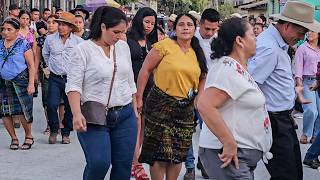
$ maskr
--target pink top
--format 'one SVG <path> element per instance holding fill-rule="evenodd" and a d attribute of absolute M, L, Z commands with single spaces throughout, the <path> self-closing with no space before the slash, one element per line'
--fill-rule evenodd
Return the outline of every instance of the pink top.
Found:
<path fill-rule="evenodd" d="M 18 37 L 23 39 L 27 40 L 27 41 L 32 48 L 34 41 L 35 43 L 35 36 L 34 35 L 35 31 L 32 29 L 30 29 L 26 37 L 24 36 L 20 33 L 19 32 Z"/>
<path fill-rule="evenodd" d="M 320 63 L 320 48 L 317 48 L 311 47 L 309 43 L 307 42 L 306 42 L 301 45 L 300 45 L 295 54 L 295 58 L 296 62 L 295 67 L 295 77 L 298 77 L 302 79 L 302 76 L 306 75 L 309 76 L 316 76 L 317 70 L 317 65 L 319 61 Z"/>

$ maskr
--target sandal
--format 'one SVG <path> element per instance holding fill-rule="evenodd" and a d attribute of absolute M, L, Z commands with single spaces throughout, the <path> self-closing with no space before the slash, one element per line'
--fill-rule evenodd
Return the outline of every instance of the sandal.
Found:
<path fill-rule="evenodd" d="M 11 142 L 10 146 L 9 146 L 11 150 L 18 150 L 19 148 L 19 140 L 17 139 L 12 139 Z"/>
<path fill-rule="evenodd" d="M 135 169 L 134 174 L 136 176 L 134 176 L 136 180 L 150 180 L 150 179 L 146 173 L 142 164 L 136 164 L 134 168 Z"/>
<path fill-rule="evenodd" d="M 308 140 L 307 136 L 303 135 L 302 135 L 299 141 L 300 141 L 300 144 L 308 144 Z"/>
<path fill-rule="evenodd" d="M 132 178 L 136 176 L 135 172 L 136 170 L 134 163 L 132 163 L 131 176 Z"/>
<path fill-rule="evenodd" d="M 32 138 L 26 137 L 25 140 L 26 141 L 22 144 L 21 149 L 23 150 L 27 150 L 31 149 L 31 148 L 34 143 L 34 138 Z M 26 140 L 31 140 L 32 142 L 31 143 L 27 143 Z"/>

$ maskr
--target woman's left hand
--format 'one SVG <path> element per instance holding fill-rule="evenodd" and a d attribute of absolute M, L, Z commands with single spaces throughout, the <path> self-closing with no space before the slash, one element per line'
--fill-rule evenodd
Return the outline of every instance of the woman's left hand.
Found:
<path fill-rule="evenodd" d="M 237 144 L 234 139 L 229 143 L 225 143 L 223 147 L 223 150 L 221 154 L 218 154 L 219 158 L 222 162 L 221 168 L 225 168 L 226 167 L 232 162 L 234 162 L 236 169 L 239 169 L 239 161 L 237 155 Z"/>
<path fill-rule="evenodd" d="M 311 91 L 315 91 L 319 88 L 319 84 L 317 80 L 316 81 L 315 80 L 309 88 Z"/>
<path fill-rule="evenodd" d="M 35 89 L 34 84 L 28 84 L 27 90 L 28 94 L 29 95 L 33 94 L 35 91 Z"/>

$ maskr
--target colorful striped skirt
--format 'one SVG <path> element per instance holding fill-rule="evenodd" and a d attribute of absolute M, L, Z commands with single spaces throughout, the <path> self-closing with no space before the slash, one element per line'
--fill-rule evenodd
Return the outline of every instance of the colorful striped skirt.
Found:
<path fill-rule="evenodd" d="M 24 115 L 28 123 L 32 123 L 33 121 L 33 96 L 28 94 L 27 92 L 28 82 L 28 72 L 29 71 L 25 70 L 23 72 L 18 75 L 18 76 L 11 80 L 4 80 L 0 78 L 0 118 L 2 117 L 6 117 L 16 115 Z"/>
<path fill-rule="evenodd" d="M 141 154 L 139 158 L 139 162 L 148 164 L 152 166 L 155 161 L 165 162 L 177 164 L 186 161 L 187 154 L 192 142 L 192 136 L 194 128 L 194 112 L 193 99 L 178 100 L 170 96 L 154 85 L 150 92 L 145 103 L 144 112 L 145 123 L 144 138 Z"/>

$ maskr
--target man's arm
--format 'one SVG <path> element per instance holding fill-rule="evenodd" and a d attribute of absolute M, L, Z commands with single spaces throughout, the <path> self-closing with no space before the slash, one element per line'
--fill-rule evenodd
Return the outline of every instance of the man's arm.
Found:
<path fill-rule="evenodd" d="M 256 54 L 248 63 L 248 70 L 249 72 L 257 83 L 262 85 L 271 74 L 274 70 L 277 64 L 277 53 L 271 48 L 261 46 L 263 47 L 258 47 L 257 50 Z"/>

